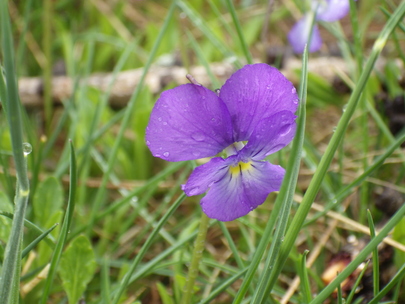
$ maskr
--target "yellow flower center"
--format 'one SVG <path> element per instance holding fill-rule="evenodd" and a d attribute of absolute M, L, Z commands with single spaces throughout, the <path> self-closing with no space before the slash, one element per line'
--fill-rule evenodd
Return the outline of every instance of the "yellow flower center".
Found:
<path fill-rule="evenodd" d="M 252 167 L 251 162 L 245 163 L 243 162 L 239 162 L 238 164 L 234 166 L 230 166 L 229 170 L 232 175 L 237 175 L 241 174 L 242 171 L 246 171 L 250 169 Z"/>

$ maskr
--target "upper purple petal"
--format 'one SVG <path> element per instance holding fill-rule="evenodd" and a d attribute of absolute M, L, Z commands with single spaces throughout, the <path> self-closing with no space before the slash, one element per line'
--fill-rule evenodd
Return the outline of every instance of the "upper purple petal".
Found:
<path fill-rule="evenodd" d="M 219 99 L 215 93 L 201 86 L 192 84 L 185 84 L 162 93 L 152 111 L 149 123 L 146 129 L 146 142 L 153 155 L 169 161 L 182 161 L 214 156 L 228 146 L 233 143 L 231 118 L 225 104 Z"/>
<path fill-rule="evenodd" d="M 309 36 L 311 31 L 312 19 L 310 15 L 306 15 L 296 23 L 291 30 L 288 35 L 288 40 L 292 47 L 294 52 L 298 54 L 303 53 L 305 46 L 309 40 Z M 311 40 L 308 49 L 309 52 L 313 52 L 317 51 L 321 48 L 322 44 L 322 40 L 319 31 L 318 26 L 314 23 Z"/>
<path fill-rule="evenodd" d="M 212 184 L 207 194 L 201 201 L 201 205 L 204 212 L 208 217 L 224 221 L 230 221 L 245 215 L 263 203 L 270 192 L 279 190 L 284 176 L 285 170 L 279 166 L 273 165 L 267 162 L 260 162 L 252 161 L 252 167 L 235 176 L 229 172 L 218 181 Z"/>
<path fill-rule="evenodd" d="M 316 16 L 317 20 L 320 20 L 328 22 L 333 22 L 339 20 L 348 14 L 348 13 L 350 9 L 350 5 L 349 0 L 326 0 L 326 3 L 319 2 L 319 6 L 318 7 Z M 314 1 L 312 5 L 318 5 L 318 1 Z"/>
<path fill-rule="evenodd" d="M 277 69 L 266 64 L 254 64 L 245 66 L 236 72 L 229 78 L 221 89 L 219 97 L 224 101 L 230 113 L 234 130 L 234 141 L 247 141 L 260 120 L 283 110 L 287 110 L 291 112 L 295 112 L 298 104 L 298 97 L 295 89 L 291 82 L 284 77 Z"/>
<path fill-rule="evenodd" d="M 240 152 L 241 157 L 247 159 L 262 160 L 267 156 L 276 152 L 290 143 L 294 136 L 296 131 L 296 124 L 295 122 L 296 116 L 292 113 L 288 111 L 281 111 L 268 118 L 262 119 L 259 123 L 249 139 L 248 143 L 246 145 Z"/>

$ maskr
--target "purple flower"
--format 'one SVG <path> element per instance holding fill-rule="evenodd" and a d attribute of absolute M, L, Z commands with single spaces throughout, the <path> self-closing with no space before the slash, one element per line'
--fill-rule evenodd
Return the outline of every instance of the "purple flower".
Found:
<path fill-rule="evenodd" d="M 215 156 L 224 150 L 226 157 L 214 157 L 208 162 L 196 168 L 192 173 L 183 189 L 188 197 L 208 192 L 201 200 L 201 207 L 208 217 L 224 221 L 230 221 L 245 215 L 263 203 L 270 192 L 279 190 L 284 176 L 285 170 L 264 160 L 264 158 L 288 145 L 294 136 L 296 128 L 295 115 L 299 100 L 294 87 L 277 69 L 264 64 L 247 65 L 232 75 L 223 86 L 218 95 L 201 85 L 191 84 L 182 85 L 162 93 L 153 110 L 146 131 L 146 142 L 153 155 L 169 161 L 183 161 Z"/>
<path fill-rule="evenodd" d="M 288 39 L 295 53 L 302 53 L 310 35 L 313 16 L 315 14 L 316 21 L 334 22 L 346 16 L 350 8 L 349 0 L 311 0 L 311 10 L 305 14 L 303 18 L 296 23 L 288 34 Z M 315 22 L 313 29 L 311 40 L 308 48 L 309 52 L 313 52 L 318 51 L 321 47 L 322 41 L 317 24 Z"/>

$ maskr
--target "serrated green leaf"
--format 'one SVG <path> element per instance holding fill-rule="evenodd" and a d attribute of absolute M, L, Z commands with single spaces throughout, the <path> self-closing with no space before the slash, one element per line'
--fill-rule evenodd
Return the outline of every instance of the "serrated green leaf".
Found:
<path fill-rule="evenodd" d="M 40 183 L 34 197 L 33 205 L 35 220 L 40 226 L 45 227 L 50 217 L 52 217 L 56 212 L 60 211 L 63 203 L 63 192 L 62 187 L 59 181 L 54 177 L 49 177 Z"/>
<path fill-rule="evenodd" d="M 63 287 L 67 294 L 70 304 L 76 304 L 79 300 L 93 276 L 96 268 L 95 256 L 90 242 L 87 237 L 83 235 L 80 235 L 74 239 L 63 254 L 59 266 L 59 274 L 62 281 Z"/>

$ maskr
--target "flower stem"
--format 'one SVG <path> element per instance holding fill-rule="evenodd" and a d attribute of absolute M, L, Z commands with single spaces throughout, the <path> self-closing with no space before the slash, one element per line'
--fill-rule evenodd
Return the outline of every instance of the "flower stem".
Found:
<path fill-rule="evenodd" d="M 200 222 L 199 229 L 196 240 L 195 240 L 193 252 L 191 262 L 188 273 L 188 279 L 187 279 L 184 291 L 185 292 L 183 297 L 181 303 L 186 304 L 191 303 L 191 299 L 193 294 L 195 281 L 198 274 L 200 260 L 201 260 L 205 244 L 205 241 L 209 222 L 209 218 L 203 213 L 202 214 Z"/>

